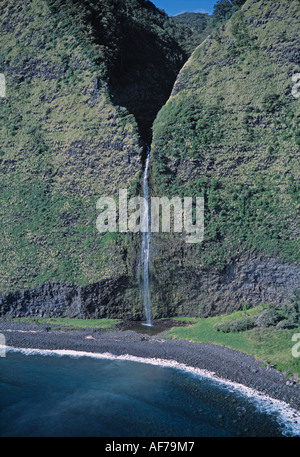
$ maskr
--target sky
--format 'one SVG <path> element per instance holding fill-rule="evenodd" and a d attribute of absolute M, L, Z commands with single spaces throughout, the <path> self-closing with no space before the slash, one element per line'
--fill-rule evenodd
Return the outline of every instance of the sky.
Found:
<path fill-rule="evenodd" d="M 169 16 L 173 16 L 179 14 L 183 12 L 190 12 L 213 13 L 213 7 L 217 0 L 151 0 L 159 9 L 163 9 Z"/>

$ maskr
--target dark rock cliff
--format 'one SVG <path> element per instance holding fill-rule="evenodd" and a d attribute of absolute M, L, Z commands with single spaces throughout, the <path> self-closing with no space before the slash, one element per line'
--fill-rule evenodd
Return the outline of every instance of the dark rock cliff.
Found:
<path fill-rule="evenodd" d="M 245 306 L 255 306 L 266 303 L 283 304 L 289 302 L 295 290 L 300 289 L 300 267 L 295 263 L 287 263 L 259 255 L 244 255 L 235 260 L 221 271 L 213 268 L 207 269 L 197 263 L 197 259 L 183 249 L 174 252 L 170 260 L 162 254 L 157 253 L 157 259 L 153 261 L 153 282 L 152 303 L 153 311 L 159 315 L 189 315 L 205 317 L 241 309 Z"/>
<path fill-rule="evenodd" d="M 257 257 L 239 259 L 230 265 L 222 272 L 200 269 L 192 269 L 181 265 L 179 256 L 177 266 L 171 265 L 167 262 L 159 264 L 160 272 L 160 279 L 159 283 L 154 280 L 152 291 L 152 308 L 153 316 L 157 318 L 184 315 L 205 317 L 225 312 L 241 309 L 245 306 L 254 306 L 265 303 L 274 303 L 279 304 L 288 303 L 295 289 L 300 289 L 300 274 L 299 267 L 294 264 L 281 263 L 273 259 Z M 34 317 L 103 318 L 121 318 L 127 320 L 139 320 L 143 318 L 144 311 L 139 303 L 139 293 L 134 282 L 125 276 L 115 280 L 111 279 L 103 280 L 87 286 L 80 286 L 73 284 L 48 282 L 33 289 L 0 295 L 0 316 L 13 317 Z"/>
<path fill-rule="evenodd" d="M 115 280 L 111 279 L 103 280 L 93 284 L 85 286 L 79 286 L 74 284 L 54 283 L 48 282 L 33 289 L 0 295 L 0 315 L 8 317 L 57 317 L 80 318 L 112 318 L 137 319 L 142 317 L 142 310 L 135 308 L 134 304 L 125 299 L 129 291 L 134 288 L 134 284 L 130 284 L 127 277 L 122 277 Z"/>

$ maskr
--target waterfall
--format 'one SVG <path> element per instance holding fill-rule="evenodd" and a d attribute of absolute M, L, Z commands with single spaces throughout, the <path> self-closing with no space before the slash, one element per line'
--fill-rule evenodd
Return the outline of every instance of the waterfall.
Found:
<path fill-rule="evenodd" d="M 146 203 L 144 206 L 143 221 L 142 225 L 144 230 L 142 232 L 142 237 L 141 256 L 140 263 L 141 267 L 142 285 L 142 289 L 144 305 L 144 309 L 146 321 L 144 325 L 152 326 L 151 315 L 150 281 L 149 280 L 149 265 L 150 243 L 151 239 L 150 230 L 150 213 L 149 190 L 149 184 L 148 179 L 150 156 L 150 148 L 148 147 L 142 185 L 143 189 L 143 196 Z"/>

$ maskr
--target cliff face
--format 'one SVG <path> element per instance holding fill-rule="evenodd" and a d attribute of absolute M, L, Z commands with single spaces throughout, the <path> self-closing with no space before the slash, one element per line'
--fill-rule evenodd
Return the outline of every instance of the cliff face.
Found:
<path fill-rule="evenodd" d="M 298 262 L 283 262 L 279 259 L 274 258 L 261 254 L 252 252 L 244 253 L 232 260 L 223 268 L 206 268 L 193 248 L 189 248 L 183 243 L 170 239 L 168 241 L 157 238 L 154 242 L 156 251 L 153 257 L 152 282 L 152 307 L 154 315 L 163 317 L 170 315 L 184 315 L 205 317 L 230 312 L 241 309 L 245 306 L 255 306 L 266 303 L 283 304 L 289 302 L 295 290 L 300 289 L 300 268 Z"/>
<path fill-rule="evenodd" d="M 30 317 L 34 316 L 45 317 L 93 318 L 109 318 L 142 319 L 143 313 L 139 305 L 139 298 L 136 294 L 136 287 L 130 284 L 127 277 L 120 277 L 112 279 L 105 279 L 93 284 L 83 286 L 79 286 L 75 284 L 57 283 L 49 282 L 42 284 L 32 289 L 4 294 L 0 294 L 1 310 L 1 314 L 10 317 Z"/>
<path fill-rule="evenodd" d="M 92 0 L 88 1 L 54 0 L 10 0 L 1 5 L 0 26 L 0 71 L 6 75 L 7 99 L 0 99 L 1 135 L 0 158 L 0 219 L 2 239 L 0 247 L 0 314 L 16 316 L 27 315 L 80 317 L 113 317 L 142 318 L 143 312 L 139 295 L 137 276 L 140 247 L 140 236 L 131 234 L 98 234 L 96 203 L 101 196 L 117 196 L 119 189 L 127 189 L 131 197 L 139 192 L 145 144 L 151 138 L 151 126 L 157 112 L 172 93 L 154 121 L 151 161 L 151 183 L 153 196 L 203 196 L 205 200 L 205 239 L 200 245 L 189 245 L 178 236 L 168 234 L 152 236 L 151 292 L 153 316 L 204 315 L 240 308 L 246 303 L 283 302 L 300 286 L 299 247 L 299 100 L 292 96 L 292 76 L 299 71 L 299 1 L 248 0 L 242 9 L 198 47 L 182 69 L 188 47 L 186 30 L 180 29 L 150 2 L 142 0 Z"/>
<path fill-rule="evenodd" d="M 186 313 L 188 309 L 194 313 L 206 314 L 241 307 L 243 303 L 280 302 L 287 300 L 291 293 L 300 287 L 299 211 L 300 177 L 299 123 L 300 107 L 299 100 L 292 95 L 293 75 L 299 72 L 299 34 L 300 6 L 298 1 L 248 1 L 232 18 L 206 39 L 194 52 L 179 74 L 169 100 L 159 113 L 154 124 L 152 151 L 152 183 L 154 195 L 205 197 L 205 234 L 203 243 L 190 247 L 177 237 L 156 236 L 154 241 L 153 276 L 155 302 L 169 302 L 174 312 Z"/>
<path fill-rule="evenodd" d="M 185 57 L 184 52 L 171 34 L 165 31 L 164 24 L 169 18 L 145 0 L 75 1 L 37 0 L 21 2 L 10 0 L 0 5 L 0 70 L 6 77 L 6 98 L 0 99 L 1 135 L 0 174 L 0 219 L 2 239 L 0 249 L 0 291 L 5 294 L 17 292 L 15 305 L 19 302 L 19 291 L 29 290 L 34 304 L 39 294 L 43 303 L 44 290 L 53 290 L 53 296 L 59 291 L 64 296 L 63 283 L 68 291 L 73 284 L 75 289 L 107 280 L 118 283 L 124 276 L 137 287 L 135 263 L 139 252 L 139 237 L 116 234 L 101 235 L 96 228 L 97 211 L 96 202 L 102 196 L 116 197 L 120 189 L 127 189 L 130 196 L 136 194 L 142 170 L 144 143 L 155 115 L 167 98 Z"/>

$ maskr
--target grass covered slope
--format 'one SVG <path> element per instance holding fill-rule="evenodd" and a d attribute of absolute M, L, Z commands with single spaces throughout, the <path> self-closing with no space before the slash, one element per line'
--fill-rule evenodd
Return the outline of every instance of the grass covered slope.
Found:
<path fill-rule="evenodd" d="M 136 92 L 131 100 L 143 100 L 146 110 L 150 99 L 143 99 L 141 94 L 147 92 L 146 75 L 136 79 L 136 74 L 149 57 L 153 58 L 145 70 L 149 74 L 155 62 L 161 62 L 162 68 L 157 69 L 156 88 L 150 96 L 159 91 L 161 99 L 152 103 L 157 110 L 167 98 L 166 87 L 170 88 L 181 65 L 184 53 L 175 40 L 163 27 L 167 16 L 156 9 L 152 3 L 141 0 L 78 1 L 36 0 L 10 0 L 0 5 L 0 72 L 5 73 L 7 98 L 0 99 L 0 187 L 0 221 L 2 238 L 0 249 L 0 292 L 31 288 L 49 281 L 69 282 L 83 285 L 128 274 L 136 253 L 129 237 L 116 235 L 101 236 L 96 229 L 96 201 L 102 196 L 117 196 L 121 187 L 134 195 L 141 175 L 143 145 L 140 134 L 143 129 L 143 114 L 126 102 L 123 93 L 128 84 L 134 92 L 134 77 L 137 84 Z M 134 41 L 144 34 L 148 36 L 147 44 L 141 40 L 132 52 Z M 167 83 L 162 75 L 167 65 L 171 80 Z M 144 86 L 138 85 L 140 80 L 144 81 Z"/>
<path fill-rule="evenodd" d="M 282 260 L 299 262 L 299 256 L 300 132 L 299 128 L 300 102 L 292 94 L 292 76 L 299 71 L 299 36 L 300 6 L 298 1 L 248 0 L 245 5 L 200 46 L 195 51 L 180 73 L 175 84 L 172 95 L 157 117 L 153 129 L 152 162 L 152 176 L 154 193 L 162 195 L 205 196 L 205 240 L 203 244 L 195 247 L 196 255 L 195 262 L 206 267 L 222 270 L 241 254 L 254 252 L 274 257 Z"/>

